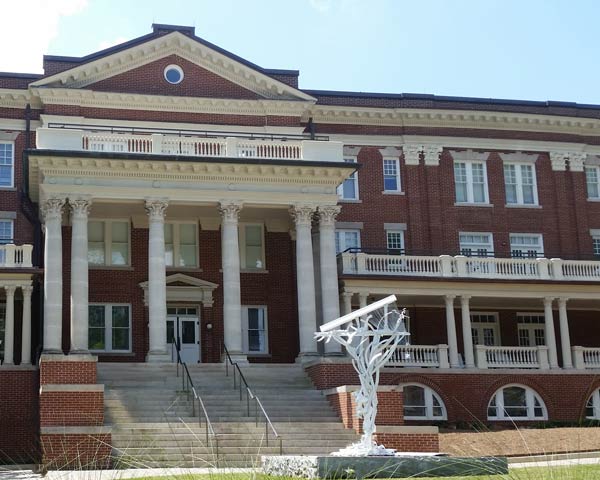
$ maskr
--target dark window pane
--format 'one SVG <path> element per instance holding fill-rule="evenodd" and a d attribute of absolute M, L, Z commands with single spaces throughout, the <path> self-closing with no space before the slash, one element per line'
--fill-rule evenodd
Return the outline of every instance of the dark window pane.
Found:
<path fill-rule="evenodd" d="M 404 408 L 404 415 L 407 417 L 425 417 L 426 415 L 426 407 L 410 407 L 405 405 Z"/>
<path fill-rule="evenodd" d="M 168 320 L 167 323 L 167 343 L 175 343 L 174 339 L 175 335 L 174 328 L 174 321 L 172 320 Z"/>
<path fill-rule="evenodd" d="M 88 348 L 91 350 L 105 350 L 105 332 L 104 328 L 96 328 L 90 327 L 88 333 L 89 340 L 88 343 Z"/>
<path fill-rule="evenodd" d="M 129 306 L 112 306 L 112 324 L 113 328 L 117 327 L 124 328 L 129 328 Z"/>
<path fill-rule="evenodd" d="M 129 350 L 129 329 L 124 329 L 120 328 L 114 329 L 113 327 L 112 334 L 112 350 Z"/>
<path fill-rule="evenodd" d="M 96 327 L 105 327 L 105 307 L 101 305 L 92 305 L 88 307 L 89 321 L 89 328 Z"/>
<path fill-rule="evenodd" d="M 261 345 L 261 337 L 260 332 L 256 331 L 249 331 L 248 334 L 248 345 L 249 351 L 256 352 L 258 352 L 262 350 Z"/>
<path fill-rule="evenodd" d="M 403 390 L 404 396 L 404 402 L 405 406 L 425 406 L 425 391 L 422 387 L 414 386 L 405 386 Z"/>
<path fill-rule="evenodd" d="M 181 324 L 182 331 L 181 338 L 183 344 L 196 344 L 195 329 L 195 321 L 182 321 Z"/>

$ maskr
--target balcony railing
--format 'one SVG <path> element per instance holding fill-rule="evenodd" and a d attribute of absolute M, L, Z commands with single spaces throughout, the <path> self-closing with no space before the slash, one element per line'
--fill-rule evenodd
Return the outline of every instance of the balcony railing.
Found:
<path fill-rule="evenodd" d="M 410 345 L 398 346 L 387 366 L 396 367 L 428 367 L 449 368 L 448 351 L 448 345 L 443 344 L 439 345 Z"/>
<path fill-rule="evenodd" d="M 524 347 L 490 346 L 476 345 L 475 348 L 477 367 L 482 369 L 493 368 L 510 368 L 533 369 L 540 369 L 545 370 L 549 369 L 548 346 Z"/>
<path fill-rule="evenodd" d="M 33 246 L 28 244 L 18 246 L 13 244 L 7 244 L 3 245 L 0 245 L 0 268 L 32 268 L 32 256 Z"/>
<path fill-rule="evenodd" d="M 573 346 L 572 349 L 573 365 L 575 369 L 600 369 L 600 348 L 594 348 L 578 346 Z"/>
<path fill-rule="evenodd" d="M 557 258 L 507 258 L 452 256 L 448 255 L 432 256 L 394 255 L 374 254 L 347 251 L 338 255 L 338 268 L 340 274 L 429 277 L 480 278 L 489 279 L 522 280 L 596 281 L 600 281 L 600 261 L 586 260 L 565 260 Z"/>
<path fill-rule="evenodd" d="M 343 162 L 342 144 L 338 142 L 306 139 L 301 136 L 262 136 L 221 133 L 211 132 L 175 131 L 153 132 L 144 130 L 129 132 L 67 128 L 45 128 L 37 128 L 37 148 L 42 149 L 57 150 L 145 154 L 221 158 L 241 158 Z"/>

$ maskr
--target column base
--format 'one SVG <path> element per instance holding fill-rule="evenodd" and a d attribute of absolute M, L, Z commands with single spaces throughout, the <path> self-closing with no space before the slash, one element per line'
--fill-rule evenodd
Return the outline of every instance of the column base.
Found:
<path fill-rule="evenodd" d="M 320 357 L 320 355 L 316 352 L 300 352 L 298 356 L 295 361 L 296 363 L 300 363 L 300 364 L 308 362 L 316 359 Z"/>
<path fill-rule="evenodd" d="M 70 349 L 69 355 L 91 355 L 90 351 L 86 349 L 72 349 L 71 351 Z"/>
<path fill-rule="evenodd" d="M 164 351 L 158 351 L 152 352 L 152 351 L 147 354 L 146 359 L 146 363 L 173 363 L 172 357 L 168 352 Z"/>
<path fill-rule="evenodd" d="M 247 355 L 240 352 L 230 352 L 229 355 L 233 363 L 244 364 L 249 364 Z M 228 359 L 224 353 L 222 356 L 222 361 L 224 362 Z"/>

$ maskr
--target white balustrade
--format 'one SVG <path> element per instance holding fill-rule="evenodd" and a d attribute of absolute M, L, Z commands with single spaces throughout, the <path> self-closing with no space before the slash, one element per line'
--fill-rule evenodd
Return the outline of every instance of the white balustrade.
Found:
<path fill-rule="evenodd" d="M 544 346 L 529 347 L 495 346 L 476 345 L 476 359 L 478 368 L 512 368 L 535 369 L 549 369 L 548 351 L 548 347 Z"/>
<path fill-rule="evenodd" d="M 82 146 L 83 150 L 102 152 L 137 153 L 153 153 L 152 137 L 148 135 L 138 135 L 114 133 L 110 133 L 98 132 L 100 133 L 84 132 L 82 140 Z"/>
<path fill-rule="evenodd" d="M 444 344 L 439 345 L 408 345 L 398 346 L 387 366 L 396 367 L 426 367 L 449 368 L 448 351 L 448 346 Z"/>
<path fill-rule="evenodd" d="M 0 245 L 0 268 L 27 268 L 32 267 L 32 256 L 33 246 L 28 244 L 19 246 L 12 244 L 8 244 L 4 245 Z"/>
<path fill-rule="evenodd" d="M 343 253 L 342 257 L 343 273 L 372 274 L 403 276 L 429 276 L 434 277 L 442 275 L 442 262 L 440 257 L 426 256 L 384 255 L 376 255 L 360 253 Z"/>
<path fill-rule="evenodd" d="M 572 347 L 573 361 L 573 365 L 575 369 L 583 370 L 584 369 L 600 369 L 600 348 L 594 348 L 578 346 Z"/>
<path fill-rule="evenodd" d="M 558 279 L 581 281 L 600 281 L 600 261 L 585 261 L 573 260 L 551 259 L 553 275 Z"/>
<path fill-rule="evenodd" d="M 157 153 L 173 155 L 197 156 L 220 157 L 227 156 L 225 139 L 213 138 L 184 137 L 170 136 L 163 136 L 161 140 L 161 148 Z"/>
<path fill-rule="evenodd" d="M 237 143 L 237 152 L 229 156 L 271 159 L 302 159 L 302 147 L 301 142 L 289 141 L 247 140 L 239 139 Z"/>

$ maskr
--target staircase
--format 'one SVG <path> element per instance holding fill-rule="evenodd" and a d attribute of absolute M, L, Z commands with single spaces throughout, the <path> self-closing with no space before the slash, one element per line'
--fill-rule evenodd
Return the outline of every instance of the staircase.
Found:
<path fill-rule="evenodd" d="M 105 424 L 112 425 L 112 440 L 116 466 L 133 467 L 177 466 L 182 467 L 248 467 L 260 464 L 260 455 L 280 453 L 279 441 L 266 426 L 264 418 L 258 410 L 258 425 L 255 420 L 255 404 L 251 400 L 249 417 L 245 392 L 240 402 L 239 390 L 233 390 L 232 369 L 226 378 L 224 364 L 201 364 L 188 366 L 194 384 L 204 403 L 216 435 L 207 437 L 204 417 L 200 427 L 197 408 L 193 417 L 191 400 L 182 390 L 182 377 L 176 378 L 176 365 L 139 364 L 98 364 L 99 383 L 105 383 Z M 359 439 L 353 431 L 345 429 L 336 414 L 320 391 L 315 390 L 300 365 L 251 364 L 242 367 L 243 374 L 253 391 L 260 399 L 282 441 L 281 446 L 283 454 L 325 454 L 342 448 Z"/>

